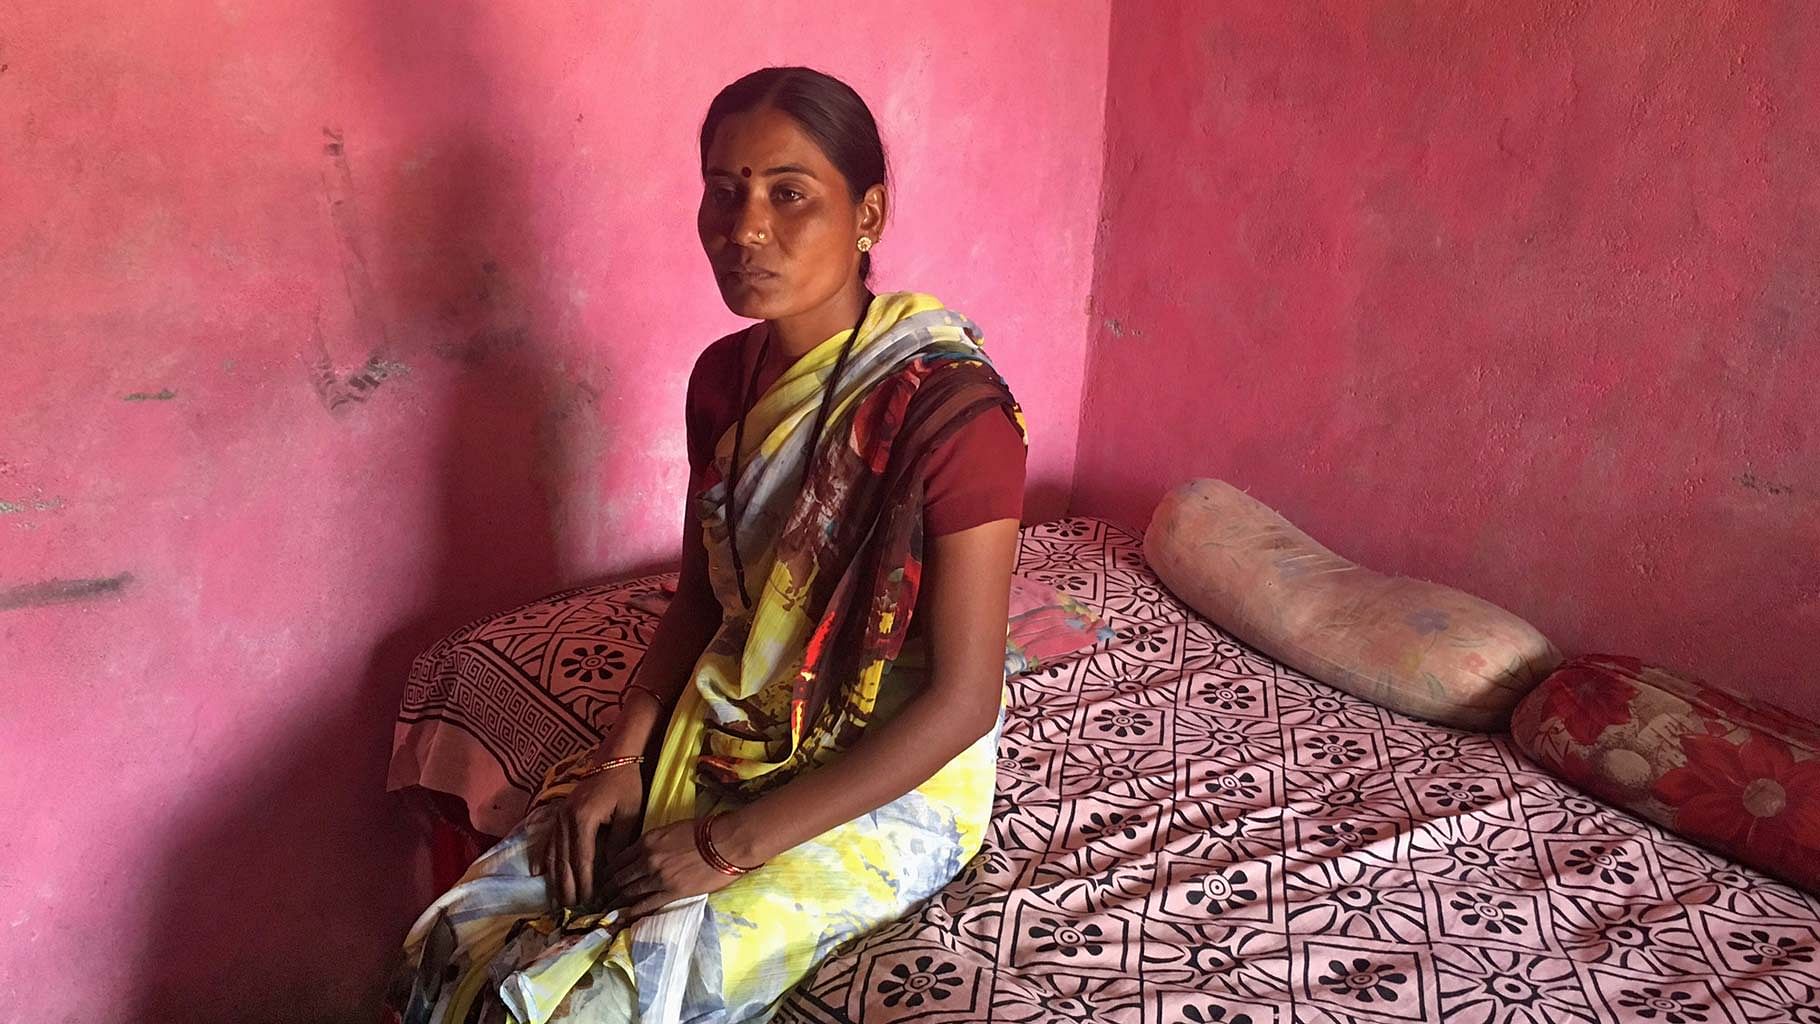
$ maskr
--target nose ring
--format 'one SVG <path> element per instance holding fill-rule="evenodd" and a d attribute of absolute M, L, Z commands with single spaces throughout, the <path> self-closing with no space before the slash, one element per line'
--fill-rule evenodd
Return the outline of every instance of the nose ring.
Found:
<path fill-rule="evenodd" d="M 755 237 L 757 241 L 764 241 L 767 236 L 763 230 L 756 232 Z"/>

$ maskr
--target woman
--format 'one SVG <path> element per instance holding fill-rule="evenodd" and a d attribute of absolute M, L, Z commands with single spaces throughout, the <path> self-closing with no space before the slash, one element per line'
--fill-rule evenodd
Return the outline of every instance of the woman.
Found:
<path fill-rule="evenodd" d="M 1021 414 L 967 321 L 924 294 L 869 292 L 870 248 L 880 240 L 888 207 L 883 150 L 869 109 L 846 84 L 806 68 L 768 68 L 739 79 L 716 96 L 702 125 L 699 235 L 728 308 L 760 322 L 707 348 L 691 376 L 687 414 L 692 472 L 679 589 L 627 691 L 621 715 L 597 749 L 556 767 L 526 820 L 421 917 L 406 943 L 416 968 L 406 1020 L 761 1021 L 833 947 L 893 919 L 949 881 L 978 849 L 991 806 L 1007 611 L 1025 464 Z"/>

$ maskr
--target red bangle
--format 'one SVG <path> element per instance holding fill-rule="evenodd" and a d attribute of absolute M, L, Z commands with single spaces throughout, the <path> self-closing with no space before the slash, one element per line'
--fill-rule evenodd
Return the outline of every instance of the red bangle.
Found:
<path fill-rule="evenodd" d="M 712 823 L 724 815 L 717 813 L 697 820 L 694 836 L 698 852 L 711 867 L 723 874 L 736 877 L 749 873 L 757 868 L 738 866 L 724 858 L 714 846 L 711 835 Z"/>

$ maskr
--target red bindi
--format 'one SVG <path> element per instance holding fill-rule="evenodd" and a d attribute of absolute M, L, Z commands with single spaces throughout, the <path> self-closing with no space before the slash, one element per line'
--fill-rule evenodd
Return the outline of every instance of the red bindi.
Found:
<path fill-rule="evenodd" d="M 752 176 L 752 170 L 748 167 L 741 167 L 741 173 L 742 177 L 749 178 Z"/>

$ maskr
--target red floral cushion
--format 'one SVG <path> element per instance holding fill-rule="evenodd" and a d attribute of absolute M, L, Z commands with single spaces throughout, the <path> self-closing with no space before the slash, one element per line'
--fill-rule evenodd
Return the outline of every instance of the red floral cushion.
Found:
<path fill-rule="evenodd" d="M 1750 865 L 1785 878 L 1811 891 L 1820 892 L 1820 725 L 1627 657 L 1595 655 L 1576 658 L 1562 665 L 1516 707 L 1511 728 L 1518 745 L 1535 760 L 1586 791 Z"/>

